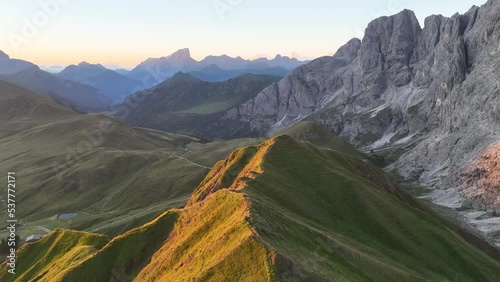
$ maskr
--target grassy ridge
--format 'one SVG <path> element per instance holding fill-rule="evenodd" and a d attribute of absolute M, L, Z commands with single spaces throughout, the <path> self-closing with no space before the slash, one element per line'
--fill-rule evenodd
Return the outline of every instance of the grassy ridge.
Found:
<path fill-rule="evenodd" d="M 106 116 L 92 114 L 79 116 L 38 126 L 4 138 L 0 140 L 0 169 L 18 172 L 19 186 L 24 188 L 18 191 L 18 199 L 23 206 L 17 214 L 25 223 L 36 222 L 43 226 L 59 223 L 56 227 L 63 227 L 100 232 L 116 235 L 150 220 L 166 209 L 181 206 L 186 202 L 189 196 L 216 161 L 225 157 L 237 146 L 254 142 L 254 140 L 238 140 L 205 145 L 197 142 L 195 138 L 132 127 Z M 56 214 L 74 211 L 82 212 L 74 220 L 62 222 L 51 220 Z M 90 142 L 85 133 L 93 134 L 95 139 L 101 139 L 96 146 L 84 147 L 83 154 L 74 153 L 79 147 L 80 142 Z M 115 128 L 109 133 L 95 133 L 103 125 Z M 160 204 L 164 206 L 157 209 L 149 209 Z M 115 220 L 121 222 L 119 226 L 114 225 Z M 0 218 L 4 218 L 6 214 L 1 212 Z M 140 216 L 130 214 L 131 210 Z"/>
<path fill-rule="evenodd" d="M 9 281 L 57 281 L 67 273 L 71 271 L 71 268 L 93 255 L 110 240 L 107 236 L 83 232 L 58 229 L 53 232 L 49 235 L 34 243 L 30 243 L 22 246 L 17 253 L 18 258 L 16 268 L 16 274 L 13 275 L 7 272 L 7 267 L 4 263 L 0 265 L 0 281 L 8 282 Z"/>
<path fill-rule="evenodd" d="M 365 162 L 345 156 L 334 151 L 324 151 L 281 136 L 281 141 L 277 143 L 263 161 L 263 173 L 253 179 L 249 179 L 245 190 L 254 200 L 254 223 L 262 241 L 298 265 L 295 270 L 283 272 L 302 278 L 315 277 L 315 281 L 328 280 L 337 276 L 355 277 L 361 275 L 360 280 L 375 278 L 379 281 L 410 280 L 420 278 L 435 280 L 454 279 L 458 277 L 480 281 L 493 281 L 500 271 L 498 263 L 467 243 L 459 236 L 440 223 L 438 217 L 389 181 L 384 175 Z M 307 271 L 310 265 L 324 265 L 315 269 Z M 335 271 L 337 265 L 345 267 L 344 271 Z M 285 155 L 287 166 L 282 164 Z M 287 239 L 283 238 L 283 234 L 287 234 Z"/>
<path fill-rule="evenodd" d="M 182 205 L 177 199 L 186 199 L 202 178 L 207 169 L 178 158 L 185 151 L 184 146 L 197 139 L 183 136 L 161 133 L 132 127 L 103 115 L 79 115 L 74 117 L 34 127 L 2 139 L 0 145 L 2 152 L 0 160 L 0 169 L 18 171 L 18 184 L 21 188 L 16 196 L 22 206 L 17 214 L 23 222 L 33 222 L 50 218 L 60 213 L 75 211 L 81 212 L 81 216 L 63 223 L 75 228 L 88 230 L 102 221 L 124 215 L 129 211 L 164 202 L 167 208 Z M 156 211 L 144 220 L 149 221 L 161 211 Z M 103 125 L 112 129 L 105 133 L 99 130 Z M 93 135 L 97 143 L 92 143 L 87 134 Z M 120 233 L 127 230 L 116 230 Z"/>
<path fill-rule="evenodd" d="M 178 214 L 175 210 L 164 213 L 152 221 L 147 224 L 116 237 L 100 250 L 91 257 L 78 265 L 62 279 L 62 281 L 131 281 L 137 274 L 138 270 L 142 269 L 150 260 L 152 255 L 160 248 L 162 244 L 168 237 L 178 219 Z"/>
<path fill-rule="evenodd" d="M 252 230 L 246 221 L 249 211 L 248 203 L 243 194 L 234 193 L 226 191 L 218 191 L 205 200 L 180 211 L 180 218 L 169 239 L 154 255 L 150 264 L 144 268 L 137 277 L 135 281 L 223 281 L 229 277 L 234 281 L 268 281 L 272 275 L 270 264 L 270 253 L 252 237 Z"/>
<path fill-rule="evenodd" d="M 45 234 L 41 229 L 68 228 L 117 235 L 148 222 L 168 208 L 183 206 L 193 191 L 215 162 L 225 157 L 237 146 L 258 142 L 251 139 L 215 142 L 210 144 L 204 144 L 191 137 L 131 126 L 121 121 L 102 114 L 81 114 L 63 107 L 46 98 L 0 80 L 0 171 L 17 171 L 19 189 L 16 195 L 19 205 L 17 215 L 22 223 L 17 230 L 23 238 L 34 233 Z M 58 213 L 79 212 L 78 216 L 70 220 L 57 220 Z M 0 226 L 0 237 L 5 239 L 7 232 L 5 228 L 6 212 L 0 212 L 0 220 L 5 224 Z M 0 209 L 5 210 L 6 206 L 2 204 Z"/>
<path fill-rule="evenodd" d="M 344 138 L 337 135 L 320 123 L 311 121 L 302 121 L 283 130 L 274 136 L 287 135 L 301 141 L 306 141 L 320 147 L 341 152 L 356 158 L 367 159 L 377 166 L 382 167 L 386 166 L 386 163 L 384 159 L 374 155 L 369 155 L 362 153 L 355 148 L 348 142 Z"/>
<path fill-rule="evenodd" d="M 27 90 L 6 82 L 0 80 L 0 122 L 0 138 L 5 137 L 42 124 L 70 117 L 77 115 L 77 113 L 71 110 L 65 108 L 44 97 L 42 97 Z"/>
<path fill-rule="evenodd" d="M 89 256 L 70 258 L 77 255 L 68 248 L 61 262 L 73 261 L 69 271 L 63 271 L 51 281 L 299 281 L 497 281 L 500 274 L 497 249 L 443 219 L 397 186 L 381 171 L 366 161 L 335 151 L 317 147 L 308 142 L 300 142 L 288 136 L 279 136 L 255 146 L 249 146 L 235 150 L 228 158 L 217 163 L 196 190 L 185 208 L 168 211 L 150 223 L 117 237 Z M 37 245 L 27 245 L 18 257 L 29 262 L 38 258 L 39 251 L 33 246 L 46 246 L 45 238 Z M 40 265 L 36 274 L 45 279 L 44 265 Z"/>
<path fill-rule="evenodd" d="M 280 136 L 264 143 L 258 147 L 249 147 L 236 152 L 224 162 L 219 163 L 194 194 L 206 196 L 225 187 L 243 192 L 248 195 L 251 202 L 250 222 L 258 235 L 257 239 L 269 249 L 277 252 L 278 256 L 276 267 L 281 280 L 292 277 L 302 280 L 318 281 L 349 280 L 403 281 L 422 280 L 494 281 L 500 274 L 500 264 L 465 240 L 463 234 L 450 230 L 458 228 L 446 222 L 394 184 L 380 171 L 364 161 L 333 151 L 319 149 L 307 143 L 301 143 L 285 136 Z M 235 172 L 233 158 L 241 161 L 239 173 Z M 247 159 L 245 150 L 253 157 Z M 498 249 L 493 252 L 498 255 Z"/>
<path fill-rule="evenodd" d="M 335 134 L 328 129 L 322 125 L 316 122 L 308 121 L 302 121 L 287 128 L 276 134 L 276 136 L 283 135 L 287 135 L 301 141 L 307 141 L 317 146 L 333 150 L 347 154 L 354 157 L 361 158 L 367 158 L 357 150 L 350 144 L 341 137 Z"/>

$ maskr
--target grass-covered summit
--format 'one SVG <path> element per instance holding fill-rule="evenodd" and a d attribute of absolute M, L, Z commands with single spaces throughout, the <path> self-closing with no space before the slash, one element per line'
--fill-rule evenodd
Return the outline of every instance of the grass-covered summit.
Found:
<path fill-rule="evenodd" d="M 152 222 L 117 237 L 93 255 L 81 261 L 56 281 L 202 281 L 497 281 L 500 276 L 499 254 L 498 250 L 435 214 L 423 204 L 406 193 L 369 162 L 335 151 L 317 147 L 308 142 L 301 142 L 282 134 L 258 145 L 237 149 L 226 159 L 217 163 L 196 190 L 185 207 L 167 212 Z M 20 254 L 19 260 L 32 258 L 44 240 L 27 246 Z M 8 276 L 0 273 L 0 281 L 10 281 Z M 39 278 L 44 281 L 43 272 Z"/>

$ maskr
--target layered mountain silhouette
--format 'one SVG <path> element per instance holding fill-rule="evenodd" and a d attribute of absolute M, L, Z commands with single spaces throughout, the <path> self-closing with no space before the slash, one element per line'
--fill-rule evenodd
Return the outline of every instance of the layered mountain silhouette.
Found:
<path fill-rule="evenodd" d="M 272 61 L 265 58 L 253 60 L 245 60 L 240 57 L 234 58 L 225 55 L 219 56 L 210 56 L 199 62 L 191 58 L 189 49 L 182 49 L 166 57 L 148 59 L 130 71 L 122 69 L 114 71 L 106 68 L 99 64 L 90 64 L 86 62 L 68 66 L 61 71 L 57 72 L 58 67 L 50 68 L 50 73 L 42 70 L 32 63 L 22 60 L 12 59 L 6 54 L 0 51 L 0 78 L 28 89 L 55 97 L 60 102 L 83 111 L 97 111 L 106 109 L 113 103 L 118 103 L 128 96 L 161 83 L 178 72 L 189 72 L 201 80 L 211 82 L 220 82 L 246 74 L 268 74 L 282 77 L 289 73 L 291 69 L 303 63 L 296 59 L 292 59 L 278 55 Z M 55 80 L 54 75 L 63 80 Z M 62 83 L 67 88 L 61 87 Z"/>
<path fill-rule="evenodd" d="M 145 82 L 147 86 L 151 87 L 171 77 L 178 72 L 192 72 L 193 75 L 203 80 L 217 82 L 233 78 L 246 73 L 259 74 L 284 75 L 294 68 L 304 63 L 296 59 L 278 55 L 273 59 L 262 58 L 254 60 L 246 60 L 240 57 L 233 58 L 226 55 L 216 56 L 209 56 L 200 61 L 196 61 L 191 57 L 189 49 L 185 48 L 177 51 L 167 57 L 157 58 L 150 58 L 141 63 L 128 73 L 128 77 Z"/>
<path fill-rule="evenodd" d="M 25 70 L 34 66 L 35 65 L 31 63 L 23 60 L 13 59 L 11 59 L 9 55 L 0 50 L 0 75 L 4 75 L 13 74 L 23 70 Z"/>
<path fill-rule="evenodd" d="M 111 105 L 111 100 L 104 96 L 101 91 L 91 86 L 77 82 L 59 78 L 47 72 L 43 71 L 37 66 L 34 65 L 16 73 L 4 75 L 0 75 L 0 79 L 17 85 L 45 96 L 51 97 L 63 105 L 70 106 L 82 111 L 98 111 L 108 109 Z"/>
<path fill-rule="evenodd" d="M 99 64 L 91 64 L 84 62 L 77 65 L 70 65 L 56 75 L 61 78 L 78 82 L 92 86 L 101 91 L 105 97 L 114 102 L 121 102 L 126 97 L 139 91 L 144 90 L 144 88 L 141 81 L 131 79 L 114 71 L 110 70 Z"/>

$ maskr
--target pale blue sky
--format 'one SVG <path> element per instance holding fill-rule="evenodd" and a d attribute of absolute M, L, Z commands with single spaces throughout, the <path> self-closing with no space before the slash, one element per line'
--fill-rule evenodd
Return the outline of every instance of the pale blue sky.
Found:
<path fill-rule="evenodd" d="M 216 55 L 225 54 L 250 58 L 263 55 L 271 57 L 278 53 L 303 58 L 313 58 L 333 53 L 344 43 L 354 37 L 359 37 L 369 22 L 378 16 L 394 14 L 405 8 L 413 10 L 423 25 L 423 19 L 430 14 L 442 14 L 448 17 L 457 12 L 464 13 L 473 5 L 481 5 L 487 0 L 367 0 L 363 1 L 291 0 L 286 1 L 242 0 L 152 0 L 148 1 L 118 0 L 28 0 L 21 1 L 0 0 L 0 49 L 14 57 L 29 60 L 41 65 L 77 63 L 84 60 L 93 63 L 102 63 L 109 66 L 118 65 L 131 67 L 149 57 L 165 56 L 181 48 L 189 47 L 193 58 L 200 59 L 211 54 Z M 40 3 L 53 3 L 45 10 Z"/>

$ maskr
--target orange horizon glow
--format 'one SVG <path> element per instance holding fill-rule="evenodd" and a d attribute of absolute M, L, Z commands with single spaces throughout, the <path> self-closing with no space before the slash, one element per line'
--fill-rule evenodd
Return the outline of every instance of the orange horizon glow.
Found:
<path fill-rule="evenodd" d="M 76 65 L 84 61 L 93 64 L 101 64 L 107 66 L 114 66 L 129 69 L 133 68 L 142 62 L 149 58 L 156 58 L 165 57 L 178 50 L 169 51 L 171 53 L 161 54 L 157 51 L 153 54 L 138 53 L 134 54 L 125 54 L 118 52 L 111 54 L 106 53 L 90 54 L 81 53 L 77 52 L 73 53 L 39 51 L 37 52 L 23 52 L 23 51 L 11 53 L 10 54 L 6 48 L 4 52 L 8 54 L 11 58 L 25 60 L 33 63 L 39 66 L 44 66 L 48 67 L 53 66 L 61 66 Z M 198 61 L 200 61 L 209 55 L 213 55 L 217 56 L 225 54 L 232 57 L 240 56 L 244 59 L 251 60 L 264 57 L 272 60 L 277 54 L 267 54 L 239 55 L 223 53 L 217 54 L 211 54 L 203 55 L 195 53 L 192 49 L 190 49 L 192 58 Z M 296 52 L 292 52 L 289 54 L 280 53 L 280 55 L 298 59 L 299 60 L 310 60 L 317 57 L 303 57 Z M 333 53 L 323 55 L 332 55 Z"/>

